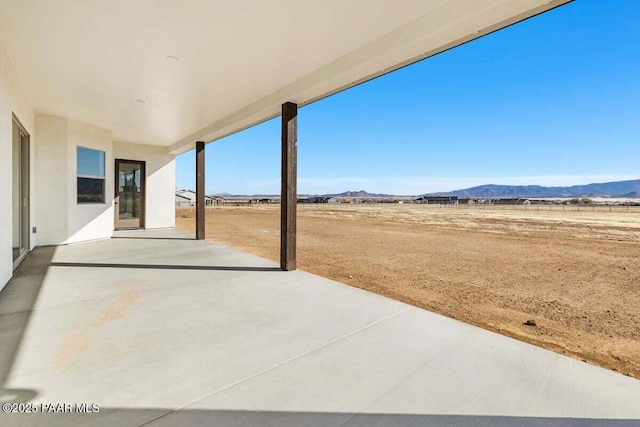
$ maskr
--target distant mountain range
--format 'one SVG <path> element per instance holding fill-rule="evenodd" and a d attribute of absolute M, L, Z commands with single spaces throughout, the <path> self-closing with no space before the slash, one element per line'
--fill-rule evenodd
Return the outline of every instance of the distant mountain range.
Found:
<path fill-rule="evenodd" d="M 562 187 L 548 187 L 536 185 L 519 186 L 491 184 L 447 192 L 426 193 L 422 196 L 448 196 L 494 198 L 526 197 L 533 198 L 540 198 L 561 197 L 565 198 L 582 197 L 640 198 L 640 179 L 635 180 L 621 181 Z M 396 195 L 376 193 L 369 193 L 363 190 L 333 194 L 313 195 L 317 197 L 352 198 L 364 198 L 375 199 L 409 197 Z M 219 193 L 211 196 L 219 196 L 227 198 L 278 198 L 280 195 L 235 195 L 227 193 Z M 299 194 L 298 197 L 310 197 L 311 195 Z"/>
<path fill-rule="evenodd" d="M 633 180 L 570 186 L 566 187 L 549 187 L 534 185 L 521 186 L 501 185 L 495 185 L 491 184 L 447 192 L 431 193 L 426 195 L 436 196 L 481 197 L 491 198 L 496 197 L 606 197 L 631 198 L 640 197 L 640 179 Z"/>

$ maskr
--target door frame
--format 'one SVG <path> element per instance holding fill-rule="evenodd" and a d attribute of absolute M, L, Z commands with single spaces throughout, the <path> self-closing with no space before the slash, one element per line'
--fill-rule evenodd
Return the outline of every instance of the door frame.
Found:
<path fill-rule="evenodd" d="M 30 221 L 31 206 L 30 197 L 31 164 L 30 149 L 30 136 L 26 129 L 22 124 L 16 115 L 12 112 L 12 123 L 16 123 L 20 133 L 19 154 L 20 158 L 19 163 L 20 172 L 19 177 L 20 209 L 19 216 L 20 240 L 19 255 L 12 263 L 14 272 L 30 251 L 31 236 Z M 24 245 L 25 250 L 21 251 Z"/>
<path fill-rule="evenodd" d="M 144 229 L 146 220 L 146 162 L 141 160 L 119 159 L 115 159 L 114 188 L 114 230 L 137 229 Z M 140 165 L 141 170 L 140 175 L 140 212 L 139 225 L 132 226 L 124 225 L 118 225 L 119 219 L 119 169 L 120 163 L 134 163 Z"/>

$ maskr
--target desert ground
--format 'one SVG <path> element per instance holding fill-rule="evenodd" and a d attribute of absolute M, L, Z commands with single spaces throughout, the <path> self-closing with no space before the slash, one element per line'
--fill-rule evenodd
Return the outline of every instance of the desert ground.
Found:
<path fill-rule="evenodd" d="M 298 268 L 420 307 L 640 379 L 640 209 L 558 210 L 523 209 L 410 205 L 298 205 Z M 279 205 L 207 207 L 206 238 L 273 260 L 279 260 Z M 176 228 L 186 232 L 194 232 L 194 208 L 181 208 L 177 210 Z M 531 319 L 536 326 L 524 324 Z"/>

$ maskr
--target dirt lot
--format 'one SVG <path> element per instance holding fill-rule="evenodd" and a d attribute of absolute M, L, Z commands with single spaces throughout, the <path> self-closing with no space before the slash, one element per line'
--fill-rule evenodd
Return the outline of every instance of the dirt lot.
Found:
<path fill-rule="evenodd" d="M 366 206 L 344 205 L 298 206 L 298 265 L 301 269 L 380 294 L 639 378 L 640 374 L 640 212 L 561 212 L 446 208 L 415 205 Z M 207 208 L 207 238 L 274 260 L 279 260 L 279 206 Z M 195 228 L 193 207 L 177 210 L 177 228 L 190 233 Z M 534 320 L 537 326 L 523 325 L 526 320 Z"/>

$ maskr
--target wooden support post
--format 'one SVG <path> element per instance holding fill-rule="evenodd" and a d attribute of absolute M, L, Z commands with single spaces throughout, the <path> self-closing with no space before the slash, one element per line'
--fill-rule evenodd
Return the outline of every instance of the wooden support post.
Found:
<path fill-rule="evenodd" d="M 296 249 L 297 183 L 297 104 L 288 102 L 282 105 L 282 128 L 281 141 L 282 145 L 281 182 L 281 235 L 280 258 L 281 269 L 285 271 L 296 270 Z"/>
<path fill-rule="evenodd" d="M 201 141 L 197 141 L 196 144 L 196 239 L 201 240 L 205 239 L 205 143 Z"/>

